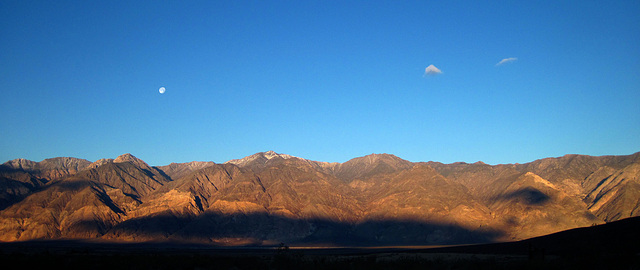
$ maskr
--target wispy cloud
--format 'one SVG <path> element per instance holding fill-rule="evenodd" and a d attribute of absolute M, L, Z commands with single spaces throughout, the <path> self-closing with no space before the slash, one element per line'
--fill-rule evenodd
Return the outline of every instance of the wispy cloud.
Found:
<path fill-rule="evenodd" d="M 444 73 L 439 69 L 433 65 L 429 65 L 429 66 L 425 68 L 425 71 L 424 76 L 429 75 L 436 75 Z"/>
<path fill-rule="evenodd" d="M 501 61 L 496 64 L 496 66 L 498 66 L 511 62 L 517 61 L 518 59 L 519 58 L 511 57 L 510 58 L 506 58 L 501 60 Z"/>

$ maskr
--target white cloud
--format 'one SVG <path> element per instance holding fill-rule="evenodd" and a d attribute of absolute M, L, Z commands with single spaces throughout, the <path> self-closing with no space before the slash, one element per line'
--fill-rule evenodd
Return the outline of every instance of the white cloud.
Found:
<path fill-rule="evenodd" d="M 442 71 L 433 65 L 429 65 L 426 69 L 425 67 L 425 71 L 424 75 L 437 75 L 443 73 Z"/>
<path fill-rule="evenodd" d="M 512 57 L 508 58 L 506 58 L 501 60 L 501 61 L 496 64 L 496 66 L 499 66 L 510 62 L 514 62 L 514 61 L 518 60 L 518 58 Z"/>

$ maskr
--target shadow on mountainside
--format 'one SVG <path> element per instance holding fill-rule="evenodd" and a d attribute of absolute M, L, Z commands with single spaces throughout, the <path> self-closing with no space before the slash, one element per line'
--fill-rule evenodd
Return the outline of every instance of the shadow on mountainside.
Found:
<path fill-rule="evenodd" d="M 546 194 L 542 192 L 537 189 L 529 187 L 525 188 L 519 189 L 514 191 L 503 194 L 493 198 L 493 200 L 498 201 L 508 201 L 515 200 L 520 201 L 528 205 L 536 206 L 539 205 L 543 205 L 548 202 L 552 199 Z"/>
<path fill-rule="evenodd" d="M 472 230 L 455 225 L 407 220 L 371 220 L 357 224 L 323 219 L 297 219 L 263 213 L 243 214 L 221 214 L 208 212 L 197 216 L 186 216 L 164 215 L 131 219 L 117 224 L 105 233 L 104 238 L 111 239 L 173 241 L 181 241 L 230 245 L 274 245 L 280 243 L 302 246 L 306 245 L 317 246 L 403 246 L 489 243 L 502 236 L 502 232 L 489 229 Z M 88 222 L 87 226 L 92 226 L 93 222 Z"/>
<path fill-rule="evenodd" d="M 16 169 L 0 164 L 0 210 L 4 210 L 12 205 L 21 201 L 28 195 L 37 190 L 48 182 L 46 179 L 40 179 L 21 169 Z"/>
<path fill-rule="evenodd" d="M 18 181 L 12 179 L 4 178 L 0 176 L 0 190 L 2 190 L 2 193 L 0 193 L 0 211 L 5 209 L 21 201 L 32 192 L 36 189 L 28 184 Z"/>

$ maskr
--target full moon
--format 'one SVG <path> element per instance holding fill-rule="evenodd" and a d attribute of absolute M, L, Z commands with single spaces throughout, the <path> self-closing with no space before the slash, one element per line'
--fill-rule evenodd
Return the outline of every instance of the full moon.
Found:
<path fill-rule="evenodd" d="M 160 87 L 159 89 L 159 93 L 163 94 L 163 92 L 164 94 L 166 90 L 165 87 Z"/>

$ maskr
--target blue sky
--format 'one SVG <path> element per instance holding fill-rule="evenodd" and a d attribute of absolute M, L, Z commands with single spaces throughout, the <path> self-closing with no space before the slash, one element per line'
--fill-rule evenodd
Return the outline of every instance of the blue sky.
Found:
<path fill-rule="evenodd" d="M 640 1 L 145 1 L 0 1 L 0 144 L 0 163 L 17 157 L 39 161 L 49 157 L 69 156 L 95 160 L 131 153 L 155 166 L 196 160 L 221 162 L 268 150 L 321 161 L 338 162 L 373 153 L 390 153 L 411 161 L 520 163 L 567 154 L 620 155 L 640 152 Z M 426 66 L 435 65 L 443 74 L 424 76 Z M 498 66 L 502 59 L 518 58 Z M 164 95 L 158 92 L 159 87 L 167 87 Z"/>

